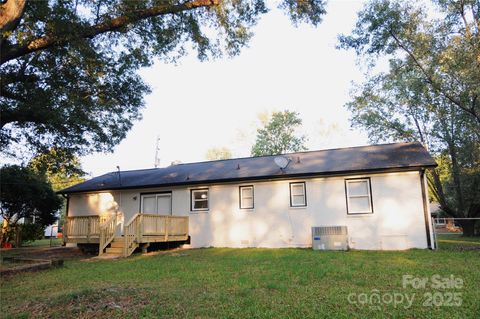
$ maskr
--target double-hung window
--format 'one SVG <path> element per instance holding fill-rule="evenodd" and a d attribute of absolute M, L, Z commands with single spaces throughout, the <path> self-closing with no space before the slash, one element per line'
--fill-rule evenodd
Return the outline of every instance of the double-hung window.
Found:
<path fill-rule="evenodd" d="M 253 209 L 254 207 L 254 187 L 251 185 L 247 186 L 241 186 L 239 187 L 240 201 L 239 206 L 240 204 L 240 209 Z"/>
<path fill-rule="evenodd" d="M 207 211 L 209 208 L 209 194 L 208 189 L 194 189 L 192 190 L 191 191 L 191 211 Z"/>
<path fill-rule="evenodd" d="M 345 180 L 345 184 L 347 201 L 347 214 L 369 214 L 373 213 L 373 209 L 372 200 L 370 180 L 369 178 L 363 178 L 361 179 L 349 179 Z"/>
<path fill-rule="evenodd" d="M 293 207 L 300 207 L 307 206 L 306 195 L 306 191 L 305 182 L 293 182 L 295 183 L 290 183 L 290 206 Z"/>

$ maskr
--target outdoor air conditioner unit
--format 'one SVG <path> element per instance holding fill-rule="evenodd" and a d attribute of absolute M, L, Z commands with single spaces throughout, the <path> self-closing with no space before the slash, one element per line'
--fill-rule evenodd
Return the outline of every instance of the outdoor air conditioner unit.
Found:
<path fill-rule="evenodd" d="M 321 226 L 319 227 L 312 227 L 312 246 L 313 250 L 348 250 L 348 237 L 347 226 Z"/>

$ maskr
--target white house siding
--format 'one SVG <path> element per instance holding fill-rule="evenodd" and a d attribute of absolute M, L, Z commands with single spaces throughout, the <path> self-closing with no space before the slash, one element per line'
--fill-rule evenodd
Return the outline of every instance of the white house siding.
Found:
<path fill-rule="evenodd" d="M 87 215 L 117 211 L 127 220 L 140 210 L 140 196 L 141 192 L 172 191 L 172 207 L 173 215 L 189 216 L 189 229 L 192 247 L 311 247 L 311 226 L 344 225 L 348 226 L 350 248 L 361 249 L 387 250 L 414 248 L 427 248 L 427 244 L 420 176 L 419 172 L 403 172 L 342 177 L 334 177 L 238 183 L 199 186 L 118 191 L 110 193 L 70 195 L 69 216 Z M 370 177 L 373 203 L 373 214 L 355 215 L 348 215 L 346 205 L 345 178 Z M 190 212 L 190 189 L 209 188 L 209 210 L 205 212 Z M 307 207 L 290 207 L 289 183 L 303 180 L 306 184 Z M 240 185 L 254 185 L 254 209 L 239 209 L 239 189 Z M 119 222 L 123 224 L 123 217 Z"/>

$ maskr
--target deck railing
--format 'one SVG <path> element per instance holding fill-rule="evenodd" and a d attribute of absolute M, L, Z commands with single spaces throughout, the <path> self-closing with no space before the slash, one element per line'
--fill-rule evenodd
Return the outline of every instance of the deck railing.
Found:
<path fill-rule="evenodd" d="M 80 239 L 85 240 L 88 242 L 92 241 L 93 243 L 99 239 L 100 231 L 100 216 L 96 215 L 91 216 L 81 216 L 67 217 L 66 222 L 64 234 L 67 240 L 75 241 L 76 239 Z"/>
<path fill-rule="evenodd" d="M 143 218 L 143 228 L 142 235 L 147 236 L 165 236 L 174 235 L 178 236 L 183 235 L 188 235 L 188 217 L 182 216 L 161 215 L 149 214 L 142 214 Z"/>
<path fill-rule="evenodd" d="M 123 231 L 124 242 L 123 249 L 123 254 L 126 258 L 142 243 L 186 240 L 188 237 L 189 230 L 188 227 L 189 223 L 188 216 L 179 216 L 148 214 L 144 214 L 136 213 L 129 221 L 124 224 Z M 106 248 L 115 238 L 117 227 L 117 214 L 112 215 L 100 216 L 79 216 L 67 217 L 65 227 L 66 232 L 65 237 L 66 242 L 79 243 L 99 243 L 99 254 L 101 255 Z"/>
<path fill-rule="evenodd" d="M 112 241 L 114 239 L 117 227 L 117 214 L 112 214 L 112 215 L 105 220 L 105 221 L 100 224 L 99 228 L 100 228 L 99 251 L 99 255 L 103 254 L 104 250 Z"/>
<path fill-rule="evenodd" d="M 140 232 L 141 226 L 140 228 L 141 222 L 141 215 L 137 213 L 124 225 L 124 257 L 128 257 L 138 246 L 141 236 Z"/>

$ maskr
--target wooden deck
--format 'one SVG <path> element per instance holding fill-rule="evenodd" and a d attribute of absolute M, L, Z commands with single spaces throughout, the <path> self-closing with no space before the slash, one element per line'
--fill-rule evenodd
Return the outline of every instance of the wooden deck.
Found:
<path fill-rule="evenodd" d="M 144 214 L 137 213 L 125 223 L 121 232 L 117 217 L 117 215 L 103 216 L 94 215 L 90 216 L 83 216 L 67 217 L 64 229 L 64 239 L 66 243 L 89 244 L 99 244 L 99 256 L 108 253 L 127 257 L 138 247 L 142 244 L 161 242 L 184 241 L 188 240 L 188 216 L 176 216 L 166 215 Z"/>

